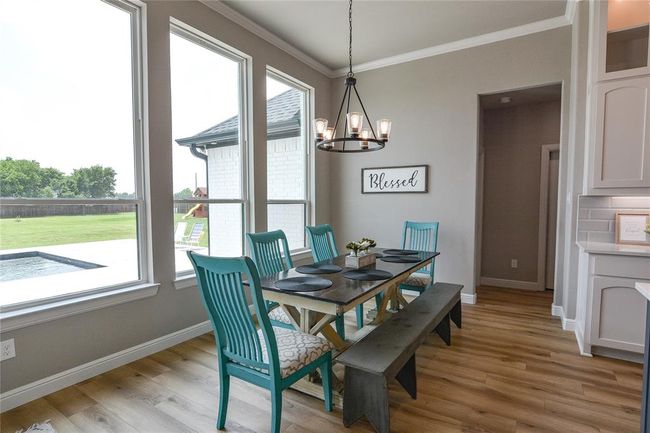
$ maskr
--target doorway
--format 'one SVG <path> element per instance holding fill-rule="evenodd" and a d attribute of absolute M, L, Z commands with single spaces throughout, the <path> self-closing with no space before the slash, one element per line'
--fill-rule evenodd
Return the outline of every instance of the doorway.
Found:
<path fill-rule="evenodd" d="M 483 286 L 536 290 L 553 289 L 555 277 L 557 216 L 558 208 L 558 184 L 560 153 L 559 145 L 561 130 L 561 84 L 548 85 L 479 96 L 479 137 L 477 221 L 477 265 L 478 283 Z"/>

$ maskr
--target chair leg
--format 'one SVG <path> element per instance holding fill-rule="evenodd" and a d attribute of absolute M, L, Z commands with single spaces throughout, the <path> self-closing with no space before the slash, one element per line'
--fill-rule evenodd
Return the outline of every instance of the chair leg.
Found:
<path fill-rule="evenodd" d="M 364 312 L 364 308 L 363 304 L 361 304 L 356 307 L 356 314 L 357 328 L 360 329 L 363 327 L 364 323 L 363 318 Z"/>
<path fill-rule="evenodd" d="M 325 407 L 326 411 L 330 412 L 333 410 L 332 403 L 332 390 L 331 383 L 332 365 L 331 354 L 321 366 L 320 368 L 322 380 L 322 383 L 324 394 Z"/>
<path fill-rule="evenodd" d="M 217 429 L 222 430 L 225 426 L 228 404 L 229 396 L 229 392 L 230 376 L 227 374 L 221 373 L 221 366 L 220 368 L 220 395 L 218 412 L 217 425 Z"/>
<path fill-rule="evenodd" d="M 343 340 L 345 340 L 345 330 L 344 317 L 342 314 L 336 316 L 335 325 L 336 327 L 336 331 Z"/>
<path fill-rule="evenodd" d="M 271 391 L 272 406 L 272 410 L 271 433 L 280 433 L 281 428 L 282 398 L 282 391 L 278 385 L 272 384 L 273 388 Z"/>

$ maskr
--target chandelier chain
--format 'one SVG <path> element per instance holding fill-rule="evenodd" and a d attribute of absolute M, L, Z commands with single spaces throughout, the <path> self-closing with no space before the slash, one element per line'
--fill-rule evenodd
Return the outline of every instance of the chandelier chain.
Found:
<path fill-rule="evenodd" d="M 352 0 L 350 0 L 349 3 L 349 68 L 348 77 L 352 77 L 354 75 L 352 71 Z"/>

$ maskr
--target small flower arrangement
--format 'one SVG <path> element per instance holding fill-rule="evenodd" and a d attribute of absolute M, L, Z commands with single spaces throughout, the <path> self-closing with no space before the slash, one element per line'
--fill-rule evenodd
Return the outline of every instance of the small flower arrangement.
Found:
<path fill-rule="evenodd" d="M 376 246 L 376 242 L 373 240 L 365 237 L 358 241 L 351 241 L 346 245 L 346 249 L 351 250 L 351 256 L 355 256 L 364 255 L 367 253 L 368 249 L 372 248 Z"/>

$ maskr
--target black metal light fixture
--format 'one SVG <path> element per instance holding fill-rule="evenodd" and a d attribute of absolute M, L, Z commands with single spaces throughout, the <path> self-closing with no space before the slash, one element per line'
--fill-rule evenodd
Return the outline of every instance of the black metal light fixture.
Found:
<path fill-rule="evenodd" d="M 318 118 L 313 121 L 313 125 L 315 137 L 315 143 L 318 150 L 343 153 L 353 153 L 375 151 L 384 148 L 389 139 L 391 128 L 391 121 L 387 119 L 381 119 L 377 121 L 375 130 L 362 102 L 356 87 L 356 79 L 352 70 L 352 0 L 349 0 L 349 70 L 345 82 L 345 89 L 338 113 L 333 127 L 328 126 L 328 119 Z M 363 112 L 350 112 L 350 104 L 353 91 Z M 346 108 L 346 113 L 342 136 L 337 136 L 337 130 L 344 105 Z M 364 128 L 364 120 L 367 126 Z"/>

